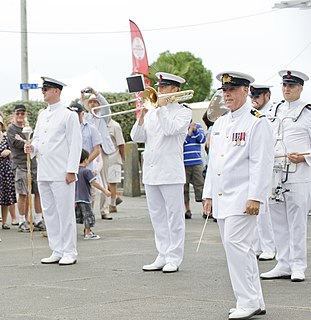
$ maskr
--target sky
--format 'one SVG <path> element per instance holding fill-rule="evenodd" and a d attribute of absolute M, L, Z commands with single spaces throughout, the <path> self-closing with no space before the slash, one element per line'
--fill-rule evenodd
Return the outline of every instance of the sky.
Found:
<path fill-rule="evenodd" d="M 40 76 L 48 76 L 62 81 L 67 80 L 68 88 L 73 80 L 81 89 L 91 84 L 98 91 L 120 92 L 127 90 L 126 77 L 132 73 L 132 61 L 129 19 L 136 23 L 142 33 L 146 47 L 149 65 L 156 61 L 161 53 L 167 51 L 174 53 L 184 51 L 190 52 L 197 58 L 201 58 L 203 65 L 214 74 L 212 88 L 220 86 L 216 76 L 221 71 L 240 71 L 251 75 L 256 79 L 255 83 L 272 85 L 272 101 L 278 101 L 282 99 L 279 71 L 285 69 L 302 71 L 311 78 L 311 10 L 289 9 L 272 9 L 277 0 L 199 0 L 159 1 L 133 0 L 52 0 L 27 0 L 28 55 L 29 83 L 41 83 Z M 0 41 L 1 45 L 0 62 L 0 83 L 1 87 L 0 106 L 22 98 L 19 86 L 21 82 L 21 61 L 20 0 L 1 0 L 0 21 Z M 302 98 L 311 103 L 311 80 L 305 83 Z M 30 89 L 30 98 L 34 97 L 38 98 L 34 91 Z M 77 88 L 77 96 L 72 98 L 79 98 L 79 92 Z M 90 81 L 88 75 L 94 76 Z"/>

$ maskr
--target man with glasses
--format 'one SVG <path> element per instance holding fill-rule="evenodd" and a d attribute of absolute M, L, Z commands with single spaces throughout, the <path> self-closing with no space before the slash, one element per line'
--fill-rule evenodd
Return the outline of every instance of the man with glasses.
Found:
<path fill-rule="evenodd" d="M 231 111 L 215 120 L 211 134 L 210 149 L 210 157 L 203 191 L 204 209 L 207 216 L 213 215 L 217 220 L 225 252 L 232 286 L 236 300 L 236 306 L 229 310 L 229 319 L 249 319 L 255 315 L 266 313 L 260 281 L 256 256 L 253 248 L 254 236 L 254 229 L 256 225 L 257 215 L 264 212 L 268 196 L 269 186 L 272 178 L 273 160 L 273 140 L 272 131 L 267 120 L 259 112 L 254 109 L 248 100 L 249 84 L 255 80 L 249 75 L 238 72 L 221 72 L 216 77 L 222 84 L 224 103 Z"/>
<path fill-rule="evenodd" d="M 258 215 L 257 219 L 255 243 L 254 244 L 254 248 L 259 260 L 262 261 L 273 260 L 275 257 L 275 247 L 274 238 L 271 220 L 269 210 L 267 205 L 265 214 Z M 252 84 L 250 87 L 250 97 L 254 108 L 258 110 L 261 114 L 266 115 L 272 109 L 273 105 L 270 99 L 271 95 L 271 91 L 270 90 L 271 86 L 267 85 Z"/>
<path fill-rule="evenodd" d="M 303 101 L 300 97 L 303 90 L 304 82 L 310 78 L 302 72 L 291 70 L 283 70 L 278 73 L 282 78 L 282 90 L 285 101 L 277 105 L 272 111 L 272 123 L 277 141 L 275 148 L 275 153 L 276 159 L 282 166 L 282 175 L 281 179 L 282 193 L 282 200 L 269 203 L 277 253 L 277 264 L 271 271 L 260 274 L 262 279 L 290 278 L 294 282 L 300 282 L 305 280 L 305 271 L 307 267 L 307 220 L 308 212 L 311 206 L 311 131 L 310 127 L 311 121 L 311 105 Z"/>
<path fill-rule="evenodd" d="M 41 259 L 41 263 L 48 264 L 59 263 L 59 265 L 71 265 L 77 262 L 77 237 L 74 205 L 75 197 L 75 182 L 78 171 L 82 147 L 82 141 L 80 125 L 77 113 L 70 110 L 67 107 L 60 99 L 61 93 L 65 84 L 52 78 L 42 77 L 43 83 L 42 92 L 45 100 L 49 105 L 39 114 L 31 145 L 26 144 L 25 152 L 31 153 L 32 156 L 37 156 L 38 164 L 38 185 L 41 196 L 41 200 L 48 236 L 49 245 L 52 252 L 51 256 L 46 258 Z"/>
<path fill-rule="evenodd" d="M 14 107 L 13 122 L 7 129 L 7 135 L 9 144 L 12 154 L 12 166 L 15 177 L 15 186 L 18 197 L 19 224 L 18 231 L 21 232 L 30 232 L 29 222 L 27 221 L 28 209 L 29 206 L 28 201 L 28 195 L 27 160 L 26 154 L 24 152 L 24 147 L 26 143 L 26 136 L 22 133 L 27 115 L 27 111 L 24 105 L 21 104 Z M 34 195 L 34 206 L 35 210 L 34 221 L 34 230 L 39 231 L 45 231 L 45 225 L 42 216 L 42 210 L 40 202 L 40 199 L 37 182 L 37 163 L 36 159 L 31 159 L 31 170 L 32 192 Z"/>

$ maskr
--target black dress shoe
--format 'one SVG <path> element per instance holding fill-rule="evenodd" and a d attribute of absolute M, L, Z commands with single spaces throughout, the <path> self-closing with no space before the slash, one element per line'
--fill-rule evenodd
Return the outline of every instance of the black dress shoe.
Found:
<path fill-rule="evenodd" d="M 185 219 L 191 219 L 192 215 L 191 211 L 189 210 L 188 209 L 185 213 Z"/>

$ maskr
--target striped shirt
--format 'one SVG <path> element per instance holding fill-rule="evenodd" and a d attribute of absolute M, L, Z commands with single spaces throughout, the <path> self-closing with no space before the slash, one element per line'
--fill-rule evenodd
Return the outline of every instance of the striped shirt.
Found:
<path fill-rule="evenodd" d="M 192 132 L 191 136 L 187 135 L 187 136 L 184 142 L 184 165 L 187 166 L 202 164 L 201 148 L 201 144 L 204 144 L 206 141 L 206 136 L 203 129 L 201 125 L 197 123 L 196 126 L 197 130 Z"/>

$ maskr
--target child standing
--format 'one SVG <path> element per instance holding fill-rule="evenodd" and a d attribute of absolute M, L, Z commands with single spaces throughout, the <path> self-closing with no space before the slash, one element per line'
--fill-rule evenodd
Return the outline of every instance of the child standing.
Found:
<path fill-rule="evenodd" d="M 111 194 L 107 189 L 103 188 L 100 184 L 95 181 L 96 179 L 91 170 L 86 167 L 88 163 L 89 152 L 83 149 L 82 149 L 79 168 L 78 175 L 78 181 L 76 182 L 75 203 L 76 222 L 80 224 L 84 223 L 85 227 L 84 232 L 84 240 L 96 240 L 101 238 L 97 235 L 90 229 L 95 226 L 95 217 L 91 205 L 91 187 L 94 187 L 101 191 L 105 193 L 106 196 L 110 196 Z"/>

